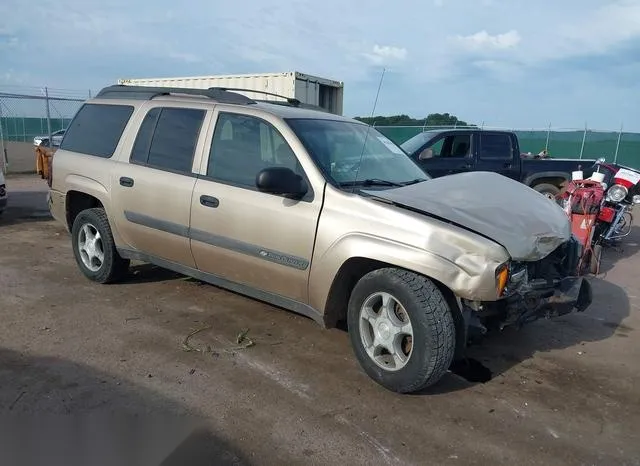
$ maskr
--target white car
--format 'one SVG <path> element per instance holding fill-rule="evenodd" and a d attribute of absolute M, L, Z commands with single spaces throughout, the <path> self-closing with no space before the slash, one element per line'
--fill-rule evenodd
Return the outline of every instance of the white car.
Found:
<path fill-rule="evenodd" d="M 55 147 L 59 147 L 66 131 L 66 129 L 62 129 L 52 133 L 53 145 Z M 48 135 L 35 136 L 33 142 L 35 146 L 39 146 L 43 141 L 48 141 L 49 137 Z"/>
<path fill-rule="evenodd" d="M 5 210 L 7 203 L 7 193 L 4 175 L 4 174 L 1 168 L 0 171 L 0 215 Z"/>

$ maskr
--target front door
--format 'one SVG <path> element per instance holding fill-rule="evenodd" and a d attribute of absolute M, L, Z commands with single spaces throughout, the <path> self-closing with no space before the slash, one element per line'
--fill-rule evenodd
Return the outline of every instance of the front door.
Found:
<path fill-rule="evenodd" d="M 194 156 L 198 151 L 198 143 L 207 112 L 204 108 L 175 108 L 158 103 L 150 104 L 139 128 L 136 138 L 131 145 L 129 163 L 118 163 L 112 173 L 113 201 L 118 232 L 129 249 L 195 268 L 188 235 L 191 205 L 191 198 L 196 181 L 193 165 L 198 165 L 201 159 L 197 157 L 194 163 Z"/>
<path fill-rule="evenodd" d="M 248 287 L 287 297 L 300 302 L 308 302 L 307 284 L 317 224 L 322 204 L 322 186 L 314 191 L 290 144 L 293 135 L 281 121 L 269 122 L 259 117 L 229 110 L 218 112 L 212 138 L 208 162 L 202 169 L 203 175 L 196 182 L 191 209 L 191 247 L 198 269 Z M 276 165 L 289 167 L 308 181 L 310 192 L 301 200 L 288 199 L 282 196 L 259 192 L 256 187 L 256 176 L 261 169 Z"/>
<path fill-rule="evenodd" d="M 437 138 L 419 154 L 417 162 L 429 175 L 435 178 L 461 172 L 472 171 L 474 167 L 474 161 L 472 149 L 472 139 L 470 133 L 456 132 L 455 133 L 443 134 Z"/>

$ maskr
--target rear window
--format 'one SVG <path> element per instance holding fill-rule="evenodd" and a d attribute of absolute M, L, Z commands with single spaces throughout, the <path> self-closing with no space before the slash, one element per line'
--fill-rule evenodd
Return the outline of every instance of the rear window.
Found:
<path fill-rule="evenodd" d="M 66 132 L 60 148 L 69 151 L 106 158 L 111 157 L 134 110 L 134 106 L 124 105 L 92 104 L 84 104 L 75 116 Z"/>
<path fill-rule="evenodd" d="M 480 159 L 490 159 L 509 160 L 513 158 L 512 149 L 512 145 L 510 136 L 506 134 L 487 134 L 480 132 Z"/>
<path fill-rule="evenodd" d="M 191 173 L 195 150 L 203 121 L 206 114 L 206 110 L 185 108 L 161 108 L 157 107 L 149 111 L 142 123 L 131 153 L 130 160 L 156 168 L 185 173 Z"/>

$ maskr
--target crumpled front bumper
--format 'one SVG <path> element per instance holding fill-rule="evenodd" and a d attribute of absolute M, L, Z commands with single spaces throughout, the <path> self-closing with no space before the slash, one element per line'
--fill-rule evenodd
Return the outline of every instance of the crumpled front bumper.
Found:
<path fill-rule="evenodd" d="M 541 318 L 551 318 L 575 312 L 584 312 L 591 304 L 593 298 L 591 284 L 583 277 L 567 277 L 565 278 L 551 281 L 542 279 L 530 281 L 523 285 L 510 296 L 502 300 L 505 313 L 501 327 L 513 325 L 518 327 Z"/>

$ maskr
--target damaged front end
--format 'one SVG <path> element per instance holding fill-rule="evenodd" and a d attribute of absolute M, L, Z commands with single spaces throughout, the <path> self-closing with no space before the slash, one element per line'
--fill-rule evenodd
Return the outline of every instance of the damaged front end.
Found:
<path fill-rule="evenodd" d="M 512 262 L 509 267 L 509 276 L 501 298 L 494 302 L 462 301 L 463 313 L 467 322 L 470 336 L 486 333 L 488 328 L 497 328 L 501 330 L 508 326 L 519 327 L 542 318 L 552 318 L 574 312 L 584 312 L 592 302 L 591 284 L 577 273 L 581 245 L 572 236 L 569 241 L 565 242 L 541 260 L 529 262 Z"/>

